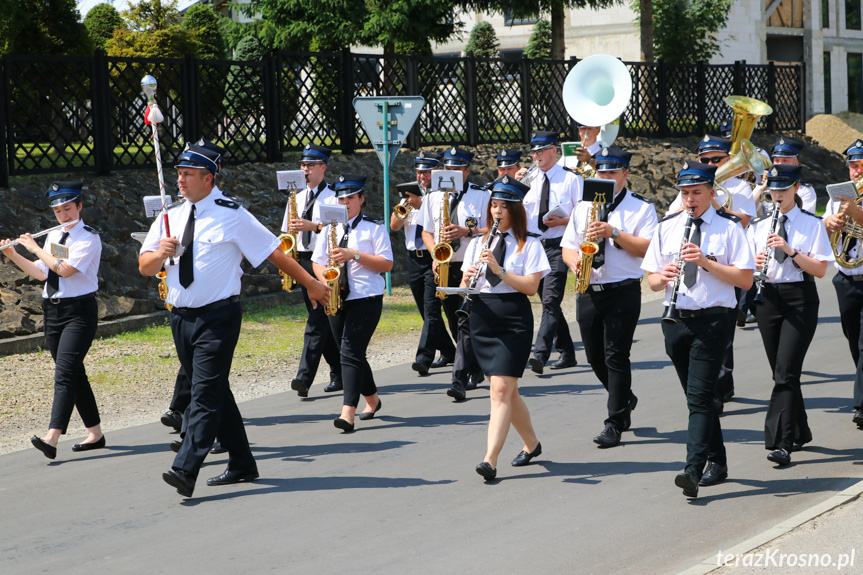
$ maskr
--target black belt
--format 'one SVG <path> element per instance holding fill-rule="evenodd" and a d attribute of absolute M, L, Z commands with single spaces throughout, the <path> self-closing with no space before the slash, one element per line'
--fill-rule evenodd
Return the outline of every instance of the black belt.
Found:
<path fill-rule="evenodd" d="M 95 292 L 91 292 L 91 293 L 79 296 L 72 297 L 52 298 L 43 298 L 52 304 L 56 305 L 63 304 L 75 301 L 87 299 L 95 298 Z"/>
<path fill-rule="evenodd" d="M 842 278 L 848 281 L 853 281 L 857 282 L 859 281 L 863 281 L 863 274 L 859 275 L 847 275 L 841 272 L 837 272 Z"/>
<path fill-rule="evenodd" d="M 408 250 L 408 255 L 417 259 L 421 259 L 425 258 L 429 256 L 429 251 L 422 249 L 417 249 L 415 250 Z"/>
<path fill-rule="evenodd" d="M 313 252 L 311 251 L 307 251 L 309 252 L 297 252 L 297 259 L 300 260 L 305 260 L 310 261 L 312 258 Z"/>
<path fill-rule="evenodd" d="M 605 291 L 624 287 L 635 284 L 641 282 L 641 278 L 629 278 L 631 279 L 623 280 L 618 282 L 614 282 L 603 284 L 590 284 L 587 289 L 589 291 Z"/>
<path fill-rule="evenodd" d="M 552 248 L 559 247 L 562 239 L 561 237 L 556 238 L 541 240 L 540 241 L 544 248 Z"/>
<path fill-rule="evenodd" d="M 237 302 L 241 299 L 237 294 L 228 298 L 211 303 L 197 308 L 179 307 L 173 307 L 172 310 L 173 311 L 184 317 L 195 317 L 209 311 L 223 307 Z"/>
<path fill-rule="evenodd" d="M 680 318 L 692 318 L 723 314 L 727 314 L 733 309 L 720 306 L 714 306 L 712 307 L 695 310 L 676 309 Z"/>

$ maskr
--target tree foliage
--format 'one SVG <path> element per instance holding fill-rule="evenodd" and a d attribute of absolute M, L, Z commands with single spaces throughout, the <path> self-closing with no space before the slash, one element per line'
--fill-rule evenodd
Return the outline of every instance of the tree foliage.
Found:
<path fill-rule="evenodd" d="M 654 53 L 657 60 L 676 63 L 688 63 L 707 62 L 719 52 L 720 46 L 714 35 L 726 26 L 730 8 L 734 0 L 652 0 Z M 633 6 L 637 11 L 639 3 L 634 1 Z"/>
<path fill-rule="evenodd" d="M 551 24 L 547 19 L 539 19 L 536 23 L 529 39 L 528 44 L 524 51 L 524 55 L 531 59 L 547 59 L 551 58 L 551 47 L 552 43 Z"/>
<path fill-rule="evenodd" d="M 197 45 L 195 53 L 200 59 L 221 59 L 225 57 L 227 46 L 223 26 L 224 18 L 215 12 L 210 4 L 199 3 L 192 6 L 185 12 L 182 19 L 181 30 L 193 37 Z"/>
<path fill-rule="evenodd" d="M 84 25 L 86 28 L 94 50 L 105 50 L 107 41 L 113 37 L 114 31 L 118 28 L 125 27 L 125 22 L 114 6 L 108 3 L 103 3 L 95 6 L 89 11 L 84 19 Z"/>
<path fill-rule="evenodd" d="M 160 0 L 143 0 L 122 13 L 128 27 L 115 30 L 114 36 L 106 44 L 107 51 L 110 56 L 123 57 L 167 58 L 178 58 L 190 53 L 194 53 L 197 47 L 195 39 L 181 29 L 181 15 L 177 8 L 177 0 L 169 0 L 165 3 Z"/>
<path fill-rule="evenodd" d="M 500 44 L 497 37 L 494 27 L 487 21 L 483 21 L 476 24 L 471 31 L 469 39 L 465 49 L 465 53 L 476 57 L 487 58 L 496 58 L 500 56 L 499 48 Z"/>
<path fill-rule="evenodd" d="M 93 51 L 85 26 L 79 22 L 80 16 L 74 0 L 5 0 L 0 11 L 0 55 L 11 54 L 34 55 L 85 55 Z"/>

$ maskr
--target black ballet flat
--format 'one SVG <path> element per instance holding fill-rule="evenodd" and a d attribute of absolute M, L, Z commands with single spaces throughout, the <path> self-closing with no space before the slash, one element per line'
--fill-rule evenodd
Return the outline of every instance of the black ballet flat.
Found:
<path fill-rule="evenodd" d="M 369 420 L 374 419 L 375 415 L 381 408 L 382 402 L 379 397 L 379 401 L 373 412 L 364 412 L 360 413 L 357 417 L 361 420 Z"/>
<path fill-rule="evenodd" d="M 496 477 L 496 469 L 491 467 L 490 463 L 482 462 L 477 465 L 475 469 L 477 473 L 483 477 L 487 481 L 493 481 Z"/>
<path fill-rule="evenodd" d="M 50 445 L 37 436 L 31 436 L 31 444 L 39 450 L 48 458 L 52 460 L 56 458 L 57 451 L 56 447 Z"/>
<path fill-rule="evenodd" d="M 89 443 L 74 444 L 72 448 L 72 452 L 77 452 L 93 450 L 103 448 L 106 446 L 105 436 L 103 435 L 100 439 L 95 442 Z"/>
<path fill-rule="evenodd" d="M 355 425 L 345 420 L 337 417 L 334 421 L 334 426 L 339 429 L 343 430 L 346 434 L 354 431 Z"/>
<path fill-rule="evenodd" d="M 523 449 L 515 458 L 511 464 L 516 467 L 525 466 L 529 464 L 532 459 L 536 457 L 542 453 L 541 445 L 538 441 L 537 447 L 531 452 L 529 453 Z"/>

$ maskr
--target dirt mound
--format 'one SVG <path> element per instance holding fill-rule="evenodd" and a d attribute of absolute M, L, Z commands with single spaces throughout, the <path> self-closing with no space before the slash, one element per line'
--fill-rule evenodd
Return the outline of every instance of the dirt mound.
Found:
<path fill-rule="evenodd" d="M 859 138 L 863 138 L 863 115 L 848 112 L 837 115 L 820 114 L 813 117 L 806 123 L 806 133 L 819 143 L 823 147 L 840 154 L 844 152 L 850 144 Z"/>

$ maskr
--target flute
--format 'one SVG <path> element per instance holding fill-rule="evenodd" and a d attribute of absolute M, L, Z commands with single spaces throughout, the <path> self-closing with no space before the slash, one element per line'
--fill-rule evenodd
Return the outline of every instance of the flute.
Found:
<path fill-rule="evenodd" d="M 471 279 L 469 289 L 475 289 L 477 283 L 483 269 L 480 267 L 480 259 L 482 252 L 490 248 L 492 242 L 497 232 L 500 220 L 495 220 L 486 241 L 481 248 L 477 260 L 477 271 Z M 471 297 L 469 293 L 465 297 L 461 306 L 455 313 L 461 317 L 470 318 L 470 308 Z"/>
<path fill-rule="evenodd" d="M 81 220 L 77 219 L 70 222 L 64 223 L 49 229 L 44 230 L 30 236 L 34 239 L 38 238 L 65 227 L 68 226 L 72 226 L 78 223 Z M 4 249 L 18 245 L 20 243 L 17 239 L 2 247 Z"/>
<path fill-rule="evenodd" d="M 692 225 L 694 218 L 694 208 L 690 208 L 687 212 L 687 219 L 685 225 L 681 244 L 676 261 L 678 268 L 678 272 L 675 278 L 669 305 L 666 309 L 661 319 L 662 322 L 673 324 L 678 322 L 679 318 L 679 314 L 676 305 L 679 290 L 684 274 L 684 267 L 685 263 L 682 259 L 682 255 L 683 246 L 690 242 Z"/>

